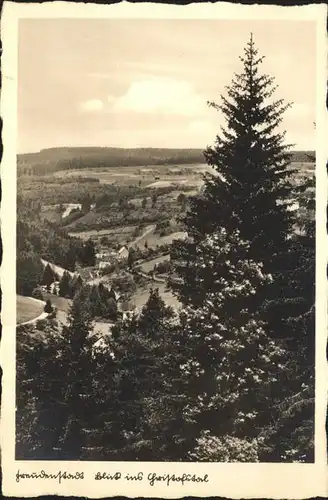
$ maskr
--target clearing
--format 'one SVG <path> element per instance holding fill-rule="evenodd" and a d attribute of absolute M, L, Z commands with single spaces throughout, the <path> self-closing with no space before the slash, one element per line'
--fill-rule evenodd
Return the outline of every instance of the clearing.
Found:
<path fill-rule="evenodd" d="M 153 282 L 149 283 L 143 287 L 139 287 L 135 294 L 133 296 L 131 300 L 132 304 L 139 310 L 145 305 L 149 297 L 151 289 L 158 289 L 160 297 L 165 301 L 166 305 L 170 306 L 177 310 L 181 305 L 177 298 L 173 295 L 171 291 L 166 290 L 166 283 L 157 283 Z"/>
<path fill-rule="evenodd" d="M 40 260 L 45 268 L 49 263 L 49 265 L 55 274 L 60 278 L 62 277 L 65 272 L 66 272 L 70 275 L 71 279 L 75 275 L 73 272 L 69 271 L 68 270 L 61 267 L 43 259 Z"/>
<path fill-rule="evenodd" d="M 16 316 L 17 314 L 16 323 L 19 324 L 24 323 L 28 321 L 33 320 L 38 317 L 42 314 L 44 310 L 45 302 L 34 298 L 25 296 L 17 295 L 16 298 Z"/>
<path fill-rule="evenodd" d="M 161 262 L 163 262 L 170 259 L 170 256 L 166 254 L 167 255 L 162 255 L 151 260 L 145 262 L 140 265 L 140 269 L 145 273 L 149 273 L 150 272 L 154 269 L 155 265 Z"/>
<path fill-rule="evenodd" d="M 171 244 L 173 240 L 183 239 L 186 238 L 187 234 L 186 232 L 178 231 L 172 232 L 171 234 L 164 236 L 160 236 L 157 231 L 156 234 L 155 229 L 150 232 L 137 242 L 136 246 L 142 249 L 144 246 L 146 241 L 149 248 L 155 248 L 162 245 Z"/>
<path fill-rule="evenodd" d="M 58 310 L 63 311 L 67 313 L 68 312 L 71 305 L 71 300 L 54 294 L 48 293 L 43 293 L 44 299 L 47 300 L 51 300 L 52 305 Z"/>
<path fill-rule="evenodd" d="M 174 179 L 170 179 L 158 180 L 147 185 L 147 188 L 162 188 L 179 186 L 198 187 L 199 187 L 203 185 L 203 180 L 198 178 L 172 178 Z"/>
<path fill-rule="evenodd" d="M 126 237 L 133 233 L 137 226 L 117 226 L 116 228 L 106 229 L 99 229 L 80 231 L 74 231 L 68 232 L 69 236 L 80 238 L 84 240 L 93 239 L 97 239 L 103 236 L 111 236 L 113 240 L 117 236 L 124 234 Z"/>

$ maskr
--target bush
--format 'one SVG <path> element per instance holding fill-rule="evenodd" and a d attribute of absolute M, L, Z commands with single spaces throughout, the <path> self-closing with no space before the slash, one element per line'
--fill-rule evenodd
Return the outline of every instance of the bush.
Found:
<path fill-rule="evenodd" d="M 100 239 L 100 244 L 103 245 L 108 245 L 109 243 L 109 238 L 106 236 L 102 236 Z"/>
<path fill-rule="evenodd" d="M 99 270 L 99 274 L 102 276 L 112 273 L 115 269 L 117 267 L 113 264 L 109 264 L 108 266 L 104 267 Z"/>
<path fill-rule="evenodd" d="M 49 313 L 48 318 L 49 319 L 55 319 L 57 314 L 57 309 L 53 307 L 52 309 L 53 309 L 51 313 Z"/>
<path fill-rule="evenodd" d="M 140 236 L 141 232 L 142 232 L 142 228 L 139 226 L 137 226 L 134 230 L 132 234 L 132 237 L 135 238 L 139 236 Z"/>
<path fill-rule="evenodd" d="M 36 320 L 36 325 L 35 325 L 37 330 L 41 330 L 42 331 L 46 328 L 47 322 L 46 320 L 38 320 L 37 322 Z"/>
<path fill-rule="evenodd" d="M 164 274 L 169 272 L 171 269 L 171 264 L 170 260 L 167 259 L 167 260 L 158 263 L 155 269 L 156 272 L 160 274 Z"/>
<path fill-rule="evenodd" d="M 46 302 L 44 309 L 44 313 L 45 312 L 49 314 L 53 313 L 53 308 L 51 302 L 51 301 L 49 298 Z"/>
<path fill-rule="evenodd" d="M 159 220 L 161 221 L 157 222 L 155 230 L 156 232 L 160 232 L 168 228 L 169 228 L 170 224 L 170 220 L 169 219 L 165 219 L 163 220 Z"/>
<path fill-rule="evenodd" d="M 134 280 L 132 276 L 129 274 L 123 274 L 121 275 L 113 278 L 112 281 L 112 285 L 114 289 L 121 293 L 129 294 L 134 293 L 136 289 L 136 285 Z"/>
<path fill-rule="evenodd" d="M 36 287 L 32 292 L 32 297 L 39 300 L 43 300 L 43 296 L 42 291 L 39 287 Z"/>

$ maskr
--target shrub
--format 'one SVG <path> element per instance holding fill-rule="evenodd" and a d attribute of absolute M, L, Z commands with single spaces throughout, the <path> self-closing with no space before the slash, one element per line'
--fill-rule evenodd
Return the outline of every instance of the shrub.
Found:
<path fill-rule="evenodd" d="M 57 314 L 57 309 L 53 307 L 52 309 L 53 309 L 51 313 L 48 315 L 48 319 L 55 319 Z"/>
<path fill-rule="evenodd" d="M 49 298 L 46 302 L 44 309 L 44 313 L 45 312 L 49 314 L 51 314 L 53 312 L 53 308 L 51 302 L 51 301 Z"/>
<path fill-rule="evenodd" d="M 32 292 L 32 297 L 39 300 L 43 300 L 43 296 L 42 291 L 39 287 L 36 287 Z"/>
<path fill-rule="evenodd" d="M 47 324 L 47 321 L 45 320 L 37 320 L 36 323 L 36 329 L 39 330 L 43 331 L 45 328 Z"/>
<path fill-rule="evenodd" d="M 158 263 L 155 270 L 156 270 L 157 273 L 162 274 L 168 273 L 171 269 L 171 264 L 170 260 L 166 260 L 162 262 L 160 262 Z"/>

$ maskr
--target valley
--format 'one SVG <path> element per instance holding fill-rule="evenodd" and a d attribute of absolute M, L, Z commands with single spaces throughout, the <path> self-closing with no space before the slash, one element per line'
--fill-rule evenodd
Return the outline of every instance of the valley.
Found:
<path fill-rule="evenodd" d="M 73 244 L 82 247 L 89 245 L 95 255 L 91 263 L 79 262 L 73 257 L 71 269 L 64 263 L 68 259 L 55 256 L 61 252 L 51 249 L 47 251 L 35 249 L 44 270 L 48 263 L 54 272 L 57 289 L 55 294 L 42 287 L 42 300 L 50 300 L 57 312 L 57 319 L 62 323 L 66 322 L 71 300 L 68 296 L 59 296 L 59 283 L 65 272 L 73 281 L 78 275 L 85 285 L 91 287 L 105 286 L 109 290 L 121 290 L 121 297 L 116 306 L 121 314 L 140 311 L 147 300 L 151 289 L 157 288 L 164 301 L 177 310 L 180 304 L 165 285 L 169 270 L 169 254 L 172 240 L 186 238 L 187 234 L 181 224 L 180 217 L 188 207 L 188 198 L 199 192 L 204 181 L 203 175 L 212 171 L 205 163 L 156 164 L 104 166 L 93 163 L 89 166 L 82 160 L 83 168 L 71 168 L 76 164 L 72 155 L 71 163 L 53 162 L 39 163 L 46 152 L 42 152 L 37 156 L 24 155 L 24 160 L 18 158 L 18 213 L 26 207 L 33 207 L 23 219 L 30 223 L 29 217 L 46 225 L 61 234 L 70 249 Z M 40 307 L 19 294 L 17 304 L 18 324 L 40 316 Z M 310 161 L 294 161 L 290 167 L 298 170 L 294 182 L 313 173 L 314 163 Z M 93 332 L 108 333 L 112 323 L 98 316 L 94 320 Z M 305 153 L 295 153 L 295 160 L 309 160 Z M 35 228 L 34 242 L 39 238 Z"/>

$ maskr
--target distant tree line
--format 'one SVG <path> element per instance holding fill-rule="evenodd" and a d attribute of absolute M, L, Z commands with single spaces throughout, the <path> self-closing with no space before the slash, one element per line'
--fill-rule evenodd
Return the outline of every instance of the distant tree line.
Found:
<path fill-rule="evenodd" d="M 53 148 L 43 150 L 39 153 L 18 155 L 18 173 L 23 172 L 28 175 L 30 171 L 32 175 L 44 175 L 53 172 L 63 170 L 87 169 L 94 168 L 111 168 L 119 166 L 123 166 L 171 165 L 204 163 L 204 158 L 203 151 L 198 149 L 170 149 L 142 148 L 138 149 L 102 148 Z M 315 155 L 313 151 L 293 151 L 291 160 L 299 162 L 306 162 L 311 161 Z M 96 181 L 92 178 L 91 183 Z"/>

